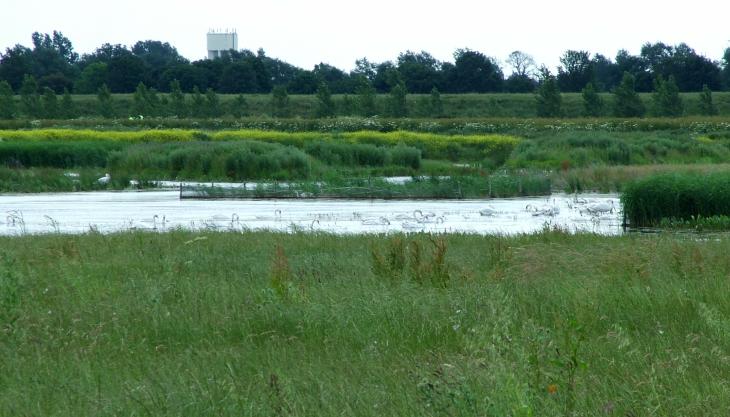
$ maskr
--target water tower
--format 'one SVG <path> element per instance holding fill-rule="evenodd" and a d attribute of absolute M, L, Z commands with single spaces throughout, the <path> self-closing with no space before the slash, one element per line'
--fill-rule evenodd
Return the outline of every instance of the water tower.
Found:
<path fill-rule="evenodd" d="M 236 30 L 229 30 L 210 30 L 207 34 L 207 45 L 208 59 L 213 59 L 221 57 L 222 53 L 232 50 L 238 50 L 238 42 Z"/>

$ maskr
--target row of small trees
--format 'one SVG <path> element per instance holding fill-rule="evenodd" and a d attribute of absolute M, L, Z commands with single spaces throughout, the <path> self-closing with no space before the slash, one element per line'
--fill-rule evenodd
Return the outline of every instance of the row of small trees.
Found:
<path fill-rule="evenodd" d="M 170 82 L 170 93 L 162 94 L 140 82 L 133 95 L 130 116 L 172 116 L 180 118 L 216 118 L 226 114 L 236 117 L 244 117 L 250 114 L 246 97 L 240 94 L 224 106 L 215 91 L 209 88 L 203 93 L 196 86 L 191 94 L 183 93 L 177 80 Z M 370 83 L 365 82 L 359 85 L 353 98 L 346 94 L 339 103 L 335 103 L 327 83 L 321 83 L 316 92 L 316 103 L 315 116 L 322 118 L 333 117 L 337 114 L 369 116 L 382 115 L 395 118 L 410 116 L 406 98 L 408 93 L 404 83 L 396 84 L 391 90 L 384 106 L 379 106 L 376 99 L 376 91 Z M 20 90 L 20 102 L 15 101 L 12 90 L 6 81 L 0 82 L 0 119 L 9 119 L 23 115 L 30 118 L 65 119 L 78 116 L 76 106 L 67 89 L 59 100 L 54 91 L 46 87 L 39 89 L 33 76 L 26 76 Z M 655 79 L 651 115 L 663 117 L 680 117 L 685 109 L 675 81 L 671 75 L 667 80 L 660 76 Z M 621 82 L 613 91 L 613 106 L 610 113 L 617 117 L 643 117 L 648 110 L 636 91 L 634 77 L 626 72 Z M 544 70 L 536 96 L 537 112 L 538 117 L 563 117 L 562 100 L 556 77 Z M 582 91 L 584 116 L 597 117 L 609 113 L 606 104 L 592 83 L 588 83 Z M 439 91 L 434 87 L 429 96 L 422 97 L 417 104 L 416 116 L 443 117 L 443 106 Z M 270 101 L 270 114 L 275 117 L 291 117 L 291 108 L 286 86 L 277 86 L 272 91 Z M 105 84 L 97 92 L 96 112 L 101 116 L 107 118 L 118 116 L 110 90 Z M 710 89 L 705 85 L 700 95 L 700 111 L 704 116 L 717 114 Z"/>
<path fill-rule="evenodd" d="M 662 117 L 681 117 L 684 111 L 683 103 L 679 93 L 679 89 L 673 76 L 670 76 L 666 79 L 658 75 L 654 81 L 654 90 L 652 94 L 652 104 L 651 115 Z M 612 114 L 616 117 L 644 117 L 648 110 L 636 91 L 634 76 L 627 72 L 623 76 L 621 83 L 612 91 L 613 103 Z M 559 117 L 563 116 L 562 107 L 562 99 L 556 78 L 547 71 L 543 71 L 540 85 L 536 93 L 537 113 L 539 117 Z M 603 99 L 598 93 L 593 84 L 589 82 L 582 90 L 582 94 L 585 116 L 594 117 L 603 116 L 606 112 L 606 105 Z M 700 114 L 709 116 L 717 114 L 717 109 L 713 102 L 712 93 L 708 86 L 704 84 L 700 97 Z"/>

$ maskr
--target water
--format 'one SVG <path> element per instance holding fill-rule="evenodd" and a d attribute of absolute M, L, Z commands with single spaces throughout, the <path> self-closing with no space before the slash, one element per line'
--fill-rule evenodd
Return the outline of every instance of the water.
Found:
<path fill-rule="evenodd" d="M 129 230 L 151 230 L 162 231 L 178 228 L 197 230 L 233 230 L 324 231 L 341 234 L 407 232 L 506 234 L 530 233 L 555 226 L 571 231 L 585 231 L 608 235 L 622 234 L 619 200 L 615 194 L 585 194 L 576 196 L 561 194 L 545 197 L 480 200 L 263 200 L 180 200 L 178 191 L 144 191 L 140 192 L 101 192 L 0 195 L 0 235 L 50 233 L 82 233 L 94 230 L 105 233 Z M 612 212 L 590 213 L 587 209 L 601 204 L 615 208 Z"/>

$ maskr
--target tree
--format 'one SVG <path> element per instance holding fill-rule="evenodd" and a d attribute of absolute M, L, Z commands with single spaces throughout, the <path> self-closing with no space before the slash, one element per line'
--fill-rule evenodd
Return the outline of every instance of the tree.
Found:
<path fill-rule="evenodd" d="M 357 106 L 360 115 L 367 117 L 373 116 L 377 114 L 376 103 L 376 93 L 375 89 L 368 79 L 364 77 L 360 77 L 358 81 L 358 86 L 356 90 L 357 96 Z"/>
<path fill-rule="evenodd" d="M 113 101 L 110 90 L 106 84 L 102 84 L 98 91 L 97 96 L 98 105 L 99 113 L 102 117 L 106 118 L 110 118 L 114 117 Z"/>
<path fill-rule="evenodd" d="M 272 92 L 271 103 L 271 107 L 273 116 L 278 117 L 287 117 L 289 114 L 289 99 L 286 87 L 283 85 L 278 85 L 273 88 Z"/>
<path fill-rule="evenodd" d="M 206 115 L 210 117 L 220 117 L 222 114 L 222 110 L 219 98 L 215 91 L 211 88 L 208 88 L 205 93 L 206 103 Z"/>
<path fill-rule="evenodd" d="M 534 92 L 536 87 L 536 81 L 527 75 L 520 75 L 516 73 L 512 73 L 505 81 L 505 90 L 510 93 L 525 93 Z"/>
<path fill-rule="evenodd" d="M 325 82 L 321 82 L 317 90 L 316 96 L 317 98 L 317 109 L 316 113 L 317 117 L 323 118 L 332 117 L 335 115 L 335 105 L 333 101 L 332 96 L 328 87 Z"/>
<path fill-rule="evenodd" d="M 176 79 L 170 82 L 170 91 L 169 98 L 170 108 L 171 114 L 179 118 L 183 118 L 188 115 L 188 111 L 184 93 L 182 92 L 179 81 Z"/>
<path fill-rule="evenodd" d="M 84 68 L 74 85 L 75 92 L 81 94 L 90 94 L 99 90 L 102 84 L 106 83 L 108 74 L 108 68 L 106 63 L 99 62 L 95 62 Z"/>
<path fill-rule="evenodd" d="M 722 71 L 721 75 L 723 82 L 725 90 L 730 90 L 730 47 L 725 49 L 722 60 Z"/>
<path fill-rule="evenodd" d="M 424 94 L 428 92 L 439 83 L 440 73 L 440 63 L 431 55 L 424 51 L 417 53 L 409 51 L 400 54 L 397 61 L 397 68 L 402 77 L 405 86 L 408 91 L 418 94 Z"/>
<path fill-rule="evenodd" d="M 0 119 L 11 119 L 15 116 L 16 110 L 15 102 L 12 89 L 10 85 L 7 81 L 3 80 L 0 83 Z"/>
<path fill-rule="evenodd" d="M 610 59 L 600 54 L 595 54 L 591 62 L 591 64 L 593 69 L 594 85 L 597 91 L 611 91 L 621 82 L 622 72 L 619 68 L 619 66 Z"/>
<path fill-rule="evenodd" d="M 204 96 L 202 95 L 198 86 L 194 86 L 191 97 L 192 97 L 191 110 L 191 116 L 197 118 L 204 118 L 206 115 L 206 101 Z"/>
<path fill-rule="evenodd" d="M 389 96 L 388 103 L 388 114 L 390 117 L 399 118 L 406 117 L 408 114 L 407 103 L 406 104 L 407 89 L 403 83 L 399 83 L 391 89 Z"/>
<path fill-rule="evenodd" d="M 56 94 L 50 87 L 45 87 L 42 89 L 43 93 L 41 99 L 42 114 L 45 119 L 55 119 L 59 116 L 58 102 Z"/>
<path fill-rule="evenodd" d="M 719 114 L 713 102 L 712 92 L 706 84 L 705 84 L 701 93 L 700 92 L 699 103 L 700 112 L 702 115 L 711 116 Z"/>
<path fill-rule="evenodd" d="M 644 114 L 646 109 L 635 89 L 635 79 L 633 75 L 625 71 L 621 83 L 615 89 L 613 94 L 614 98 L 614 115 L 617 117 L 642 117 Z"/>
<path fill-rule="evenodd" d="M 437 118 L 443 117 L 443 105 L 440 93 L 436 87 L 433 87 L 430 94 L 429 101 L 430 107 L 430 116 Z"/>
<path fill-rule="evenodd" d="M 43 113 L 41 105 L 40 98 L 38 91 L 38 85 L 34 76 L 26 74 L 20 89 L 21 103 L 21 109 L 26 116 L 36 118 L 42 117 Z"/>
<path fill-rule="evenodd" d="M 1 55 L 0 64 L 0 79 L 6 80 L 14 91 L 19 91 L 25 75 L 32 73 L 32 66 L 33 62 L 32 51 L 28 48 L 21 45 L 16 45 L 12 48 L 7 48 L 5 53 Z"/>
<path fill-rule="evenodd" d="M 447 92 L 459 93 L 472 92 L 481 93 L 502 91 L 504 79 L 502 71 L 493 58 L 488 57 L 480 52 L 472 51 L 468 49 L 459 49 L 454 53 L 455 63 L 453 67 L 448 67 L 448 73 L 444 74 L 446 78 Z"/>
<path fill-rule="evenodd" d="M 249 115 L 249 109 L 247 100 L 243 94 L 239 94 L 233 101 L 231 104 L 230 112 L 234 117 L 239 118 L 244 117 Z"/>
<path fill-rule="evenodd" d="M 672 75 L 665 81 L 661 75 L 657 75 L 655 82 L 655 90 L 652 96 L 655 114 L 659 116 L 670 117 L 678 117 L 682 115 L 683 111 L 683 104 L 679 95 L 679 91 L 676 83 Z"/>
<path fill-rule="evenodd" d="M 346 116 L 350 116 L 356 113 L 356 106 L 352 98 L 348 94 L 344 94 L 339 104 L 339 114 Z"/>
<path fill-rule="evenodd" d="M 65 119 L 71 119 L 76 117 L 76 108 L 71 95 L 68 89 L 64 89 L 62 98 L 61 103 L 60 115 Z"/>
<path fill-rule="evenodd" d="M 595 89 L 592 83 L 588 83 L 582 91 L 582 95 L 584 108 L 584 112 L 585 116 L 598 117 L 602 115 L 604 104 L 602 99 Z"/>
<path fill-rule="evenodd" d="M 673 76 L 680 91 L 701 91 L 702 85 L 707 84 L 710 89 L 719 89 L 721 85 L 721 72 L 718 65 L 705 57 L 696 53 L 696 51 L 684 43 L 672 46 L 660 42 L 655 44 L 647 43 L 641 48 L 641 56 L 646 62 L 654 77 L 661 76 L 668 80 L 668 76 Z"/>
<path fill-rule="evenodd" d="M 538 117 L 562 117 L 562 97 L 555 76 L 553 76 L 547 68 L 543 67 L 541 70 L 541 77 L 539 86 L 536 93 L 536 108 Z"/>
<path fill-rule="evenodd" d="M 533 74 L 536 67 L 534 59 L 530 55 L 520 51 L 516 50 L 511 53 L 508 57 L 505 62 L 512 67 L 513 74 L 522 77 L 530 78 Z"/>
<path fill-rule="evenodd" d="M 132 114 L 135 116 L 150 116 L 152 111 L 151 112 L 151 108 L 148 95 L 149 95 L 148 89 L 144 83 L 140 82 L 137 86 L 133 96 Z"/>
<path fill-rule="evenodd" d="M 560 59 L 562 65 L 558 67 L 558 72 L 557 79 L 559 88 L 563 91 L 570 92 L 578 92 L 589 83 L 593 81 L 593 69 L 592 62 L 590 58 L 590 53 L 586 51 L 581 51 L 567 50 Z"/>

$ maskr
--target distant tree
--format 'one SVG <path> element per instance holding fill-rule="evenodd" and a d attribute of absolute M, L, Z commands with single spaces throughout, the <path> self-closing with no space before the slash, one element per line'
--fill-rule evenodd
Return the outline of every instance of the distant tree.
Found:
<path fill-rule="evenodd" d="M 430 116 L 437 118 L 443 117 L 444 111 L 440 93 L 436 87 L 433 87 L 430 93 L 429 101 L 430 105 Z"/>
<path fill-rule="evenodd" d="M 234 117 L 239 118 L 244 117 L 249 115 L 249 108 L 247 100 L 243 94 L 239 94 L 232 102 L 230 108 L 230 112 Z"/>
<path fill-rule="evenodd" d="M 339 110 L 339 114 L 346 116 L 350 116 L 356 113 L 356 104 L 353 100 L 350 95 L 344 94 L 338 106 Z"/>
<path fill-rule="evenodd" d="M 179 118 L 183 118 L 188 115 L 188 111 L 185 96 L 181 89 L 180 82 L 176 79 L 170 82 L 170 91 L 169 95 L 170 111 L 171 114 Z"/>
<path fill-rule="evenodd" d="M 710 116 L 717 115 L 718 113 L 717 109 L 713 102 L 712 92 L 705 83 L 699 97 L 699 103 L 700 113 L 703 115 Z"/>
<path fill-rule="evenodd" d="M 516 49 L 509 55 L 505 62 L 512 68 L 513 74 L 523 77 L 529 78 L 534 75 L 536 68 L 535 62 L 532 56 Z"/>
<path fill-rule="evenodd" d="M 54 119 L 58 118 L 59 113 L 58 102 L 56 94 L 51 88 L 47 87 L 43 87 L 42 91 L 41 100 L 42 114 L 44 119 Z"/>
<path fill-rule="evenodd" d="M 427 52 L 423 51 L 417 53 L 409 51 L 400 54 L 397 61 L 397 68 L 403 79 L 404 84 L 407 90 L 413 93 L 419 94 L 423 94 L 427 93 L 440 82 L 440 62 Z"/>
<path fill-rule="evenodd" d="M 271 103 L 271 107 L 273 116 L 278 117 L 287 117 L 289 114 L 289 98 L 286 87 L 283 85 L 278 85 L 273 88 L 272 92 Z"/>
<path fill-rule="evenodd" d="M 99 114 L 105 118 L 110 118 L 114 117 L 113 99 L 112 98 L 111 92 L 106 84 L 102 84 L 98 91 L 97 96 Z"/>
<path fill-rule="evenodd" d="M 357 96 L 357 106 L 360 115 L 367 117 L 373 116 L 377 114 L 376 101 L 376 90 L 367 78 L 363 77 L 359 77 L 358 86 L 356 90 Z"/>
<path fill-rule="evenodd" d="M 191 96 L 191 116 L 195 118 L 202 118 L 206 117 L 206 98 L 202 95 L 198 86 L 194 86 Z"/>
<path fill-rule="evenodd" d="M 558 72 L 557 79 L 559 88 L 563 91 L 568 92 L 578 92 L 590 82 L 593 82 L 593 69 L 592 62 L 590 58 L 590 53 L 586 51 L 581 51 L 567 50 L 560 59 L 562 65 L 558 67 Z"/>
<path fill-rule="evenodd" d="M 654 112 L 657 116 L 672 117 L 678 117 L 682 115 L 683 111 L 683 105 L 677 85 L 672 75 L 665 81 L 661 75 L 657 75 L 655 82 L 655 89 L 652 96 L 654 107 Z"/>
<path fill-rule="evenodd" d="M 513 72 L 505 81 L 505 91 L 512 93 L 527 93 L 534 92 L 537 86 L 537 83 L 534 79 L 527 75 L 520 75 Z"/>
<path fill-rule="evenodd" d="M 726 91 L 730 90 L 730 47 L 725 49 L 722 60 L 722 70 L 721 75 L 723 83 L 723 86 Z"/>
<path fill-rule="evenodd" d="M 388 100 L 388 113 L 389 117 L 400 118 L 408 116 L 407 101 L 406 103 L 407 89 L 403 83 L 399 83 L 391 89 Z"/>
<path fill-rule="evenodd" d="M 217 94 L 212 88 L 208 88 L 205 93 L 206 105 L 206 115 L 210 117 L 218 117 L 222 116 L 222 109 L 220 104 L 220 100 Z"/>
<path fill-rule="evenodd" d="M 593 67 L 594 85 L 597 91 L 611 91 L 621 82 L 622 72 L 619 68 L 619 66 L 610 59 L 600 54 L 596 54 L 591 61 L 592 69 Z"/>
<path fill-rule="evenodd" d="M 108 68 L 106 63 L 100 62 L 95 62 L 85 67 L 76 81 L 74 85 L 74 91 L 79 94 L 90 94 L 98 91 L 102 84 L 106 83 L 108 74 Z"/>
<path fill-rule="evenodd" d="M 582 91 L 583 104 L 584 108 L 584 113 L 586 116 L 597 117 L 601 116 L 603 111 L 604 104 L 602 99 L 594 87 L 593 83 L 588 83 Z"/>
<path fill-rule="evenodd" d="M 680 91 L 701 91 L 702 85 L 706 83 L 710 89 L 721 89 L 721 69 L 716 63 L 705 57 L 696 53 L 696 51 L 684 43 L 672 46 L 659 42 L 655 44 L 647 43 L 641 47 L 641 56 L 646 62 L 654 77 L 661 76 L 665 79 L 672 75 Z"/>
<path fill-rule="evenodd" d="M 74 103 L 71 95 L 68 89 L 64 89 L 62 99 L 61 101 L 60 116 L 65 119 L 72 119 L 76 117 L 76 107 Z"/>
<path fill-rule="evenodd" d="M 38 91 L 38 85 L 35 78 L 31 75 L 26 75 L 23 80 L 20 90 L 21 102 L 21 108 L 26 117 L 38 118 L 43 116 L 43 112 Z"/>
<path fill-rule="evenodd" d="M 536 108 L 538 117 L 562 117 L 562 97 L 557 82 L 556 77 L 552 75 L 548 69 L 543 67 L 540 72 L 541 72 L 540 83 L 536 93 Z"/>
<path fill-rule="evenodd" d="M 133 96 L 132 115 L 137 116 L 151 116 L 151 108 L 149 100 L 149 93 L 148 89 L 144 83 L 140 82 L 137 86 Z"/>
<path fill-rule="evenodd" d="M 10 85 L 7 81 L 3 80 L 0 83 L 0 119 L 12 119 L 15 115 L 16 111 L 16 107 L 12 89 Z"/>
<path fill-rule="evenodd" d="M 454 54 L 455 62 L 453 67 L 448 67 L 448 72 L 444 74 L 446 81 L 446 92 L 458 93 L 473 92 L 478 93 L 495 92 L 499 92 L 503 90 L 504 75 L 501 69 L 494 59 L 487 56 L 481 53 L 467 49 L 458 49 Z"/>
<path fill-rule="evenodd" d="M 613 93 L 614 99 L 614 115 L 617 117 L 642 117 L 645 113 L 646 109 L 635 89 L 635 79 L 633 75 L 625 71 L 621 82 L 615 89 Z"/>
<path fill-rule="evenodd" d="M 652 91 L 653 85 L 653 77 L 650 70 L 648 62 L 643 57 L 630 55 L 626 50 L 619 50 L 615 60 L 617 68 L 621 75 L 617 88 L 624 80 L 624 76 L 627 72 L 634 78 L 634 91 L 643 92 L 648 92 Z"/>
<path fill-rule="evenodd" d="M 317 90 L 316 96 L 317 98 L 317 105 L 316 116 L 322 118 L 333 117 L 335 114 L 335 105 L 333 101 L 331 93 L 328 86 L 325 82 L 321 82 Z"/>
<path fill-rule="evenodd" d="M 108 72 L 106 80 L 111 91 L 115 93 L 129 93 L 134 92 L 139 83 L 145 83 L 147 76 L 144 61 L 140 58 L 131 54 L 129 54 L 113 58 L 108 63 L 107 70 Z"/>
<path fill-rule="evenodd" d="M 4 54 L 0 54 L 0 79 L 6 80 L 14 91 L 19 91 L 25 75 L 33 73 L 33 60 L 32 51 L 28 48 L 21 45 L 16 45 L 12 48 L 7 48 Z"/>

